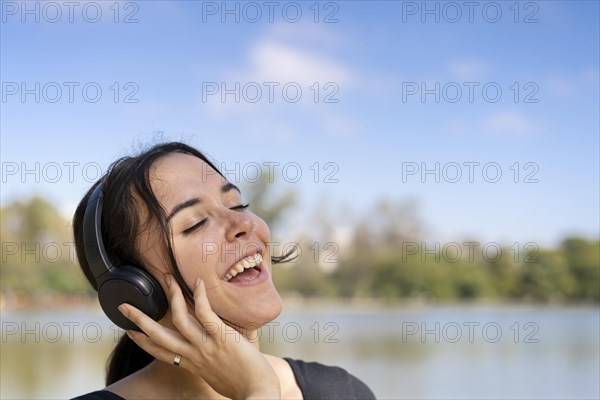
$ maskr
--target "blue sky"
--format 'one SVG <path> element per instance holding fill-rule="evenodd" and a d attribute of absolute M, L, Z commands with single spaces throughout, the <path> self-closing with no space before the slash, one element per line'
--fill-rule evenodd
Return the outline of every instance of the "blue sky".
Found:
<path fill-rule="evenodd" d="M 223 13 L 222 2 L 178 1 L 119 2 L 76 2 L 71 16 L 65 2 L 28 2 L 29 14 L 19 2 L 2 1 L 1 46 L 1 112 L 2 204 L 41 193 L 69 214 L 100 169 L 141 144 L 152 142 L 155 132 L 194 144 L 232 171 L 239 162 L 238 184 L 252 177 L 253 163 L 273 163 L 280 188 L 292 187 L 301 194 L 301 204 L 290 220 L 291 230 L 311 229 L 307 222 L 323 201 L 329 202 L 335 224 L 344 228 L 354 216 L 363 215 L 380 199 L 401 202 L 410 198 L 419 204 L 419 216 L 427 223 L 431 240 L 449 241 L 475 237 L 486 241 L 556 243 L 567 234 L 599 236 L 599 3 L 595 1 L 474 2 L 471 10 L 462 2 L 278 2 L 226 3 L 234 13 Z M 422 167 L 433 169 L 439 164 L 439 183 L 433 173 L 422 175 Z M 35 170 L 37 161 L 40 171 L 23 175 L 23 169 Z M 293 182 L 299 169 L 303 177 Z M 231 91 L 221 98 L 222 88 Z M 325 182 L 326 176 L 339 182 Z"/>

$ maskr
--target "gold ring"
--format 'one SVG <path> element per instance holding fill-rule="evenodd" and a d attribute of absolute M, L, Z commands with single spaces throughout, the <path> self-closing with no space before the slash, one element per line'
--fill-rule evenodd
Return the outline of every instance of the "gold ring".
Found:
<path fill-rule="evenodd" d="M 182 356 L 178 354 L 175 354 L 174 361 L 173 359 L 173 363 L 175 366 L 179 366 L 182 358 Z"/>

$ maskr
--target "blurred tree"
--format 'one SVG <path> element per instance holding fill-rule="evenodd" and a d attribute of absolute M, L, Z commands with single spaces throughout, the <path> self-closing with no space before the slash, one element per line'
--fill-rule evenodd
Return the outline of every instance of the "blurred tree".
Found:
<path fill-rule="evenodd" d="M 568 267 L 577 283 L 577 288 L 575 291 L 575 297 L 579 299 L 586 300 L 600 301 L 600 241 L 589 241 L 582 238 L 572 237 L 564 240 L 561 245 Z"/>
<path fill-rule="evenodd" d="M 497 259 L 486 259 L 479 257 L 479 262 L 489 275 L 491 289 L 493 293 L 493 297 L 498 299 L 513 299 L 517 297 L 519 281 L 518 277 L 519 267 L 508 248 L 501 248 L 501 256 Z"/>
<path fill-rule="evenodd" d="M 289 189 L 282 193 L 277 195 L 275 189 L 274 181 L 268 170 L 263 170 L 257 183 L 245 184 L 241 189 L 244 196 L 250 204 L 250 209 L 256 214 L 266 221 L 271 230 L 275 230 L 283 220 L 282 218 L 286 211 L 293 207 L 297 202 L 297 197 L 296 193 L 293 189 Z"/>
<path fill-rule="evenodd" d="M 538 262 L 543 265 L 546 270 L 548 277 L 548 283 L 551 288 L 547 294 L 547 300 L 554 300 L 563 301 L 567 299 L 574 299 L 578 289 L 577 280 L 567 260 L 565 253 L 559 250 L 542 250 L 531 258 L 534 262 Z M 525 269 L 529 263 L 523 263 Z"/>
<path fill-rule="evenodd" d="M 3 291 L 18 292 L 30 297 L 34 297 L 49 292 L 89 292 L 88 284 L 84 279 L 82 274 L 75 265 L 75 256 L 69 224 L 52 204 L 40 197 L 36 196 L 24 202 L 17 201 L 10 204 L 0 210 L 0 228 L 2 244 L 2 257 L 0 265 L 0 275 Z"/>
<path fill-rule="evenodd" d="M 374 262 L 372 269 L 373 276 L 370 289 L 373 296 L 377 298 L 382 298 L 387 300 L 414 297 L 420 297 L 424 295 L 424 287 L 423 274 L 424 270 L 420 261 L 410 256 L 405 263 L 399 257 L 389 254 L 380 256 L 373 260 Z"/>
<path fill-rule="evenodd" d="M 315 252 L 314 242 L 306 240 L 299 243 L 297 251 L 298 258 L 284 266 L 279 267 L 273 275 L 276 286 L 281 293 L 291 293 L 306 297 L 331 297 L 335 295 L 334 288 L 335 284 L 328 278 L 328 274 L 320 266 L 319 260 L 320 254 Z"/>
<path fill-rule="evenodd" d="M 574 237 L 565 238 L 558 249 L 530 249 L 524 254 L 515 254 L 512 247 L 502 247 L 503 256 L 496 260 L 485 259 L 480 251 L 475 251 L 473 258 L 465 256 L 470 252 L 462 247 L 463 257 L 456 259 L 442 247 L 423 243 L 424 228 L 418 218 L 415 203 L 381 201 L 363 218 L 355 222 L 350 238 L 346 232 L 341 244 L 335 242 L 336 227 L 329 219 L 328 205 L 320 201 L 311 236 L 299 241 L 298 250 L 299 258 L 290 264 L 277 267 L 274 280 L 281 292 L 307 296 L 372 297 L 381 299 L 422 298 L 438 301 L 490 299 L 505 300 L 584 302 L 600 303 L 600 241 Z M 51 203 L 40 197 L 33 197 L 26 201 L 16 201 L 0 209 L 0 233 L 2 244 L 2 259 L 0 265 L 0 281 L 3 293 L 19 293 L 33 297 L 45 293 L 93 293 L 76 265 L 70 226 Z M 266 171 L 259 182 L 243 188 L 252 209 L 272 226 L 281 226 L 286 212 L 296 204 L 296 193 L 291 189 L 277 193 Z M 324 247 L 327 242 L 340 245 L 333 254 Z M 407 251 L 406 243 L 412 244 L 417 251 Z M 325 262 L 326 256 L 335 256 L 332 263 Z"/>
<path fill-rule="evenodd" d="M 369 287 L 373 278 L 373 267 L 375 253 L 371 242 L 372 238 L 372 234 L 367 223 L 361 222 L 355 227 L 354 234 L 346 250 L 340 254 L 340 258 L 338 266 L 329 276 L 335 285 L 338 295 L 344 298 L 348 298 L 358 296 L 366 296 L 370 294 Z"/>
<path fill-rule="evenodd" d="M 400 244 L 406 242 L 414 242 L 426 236 L 424 222 L 419 217 L 418 204 L 413 200 L 408 200 L 396 202 L 385 199 L 377 203 L 369 219 L 370 224 L 375 227 L 374 235 L 374 240 L 378 245 L 379 248 L 392 249 L 399 249 Z"/>
<path fill-rule="evenodd" d="M 471 301 L 480 298 L 489 298 L 493 296 L 493 290 L 490 283 L 490 275 L 486 273 L 485 269 L 482 264 L 466 262 L 460 262 L 455 265 L 453 273 L 455 290 L 459 299 Z"/>
<path fill-rule="evenodd" d="M 339 265 L 331 275 L 336 284 L 338 292 L 342 297 L 368 296 L 389 298 L 403 296 L 409 296 L 415 291 L 420 290 L 421 285 L 414 284 L 414 280 L 420 279 L 420 271 L 412 266 L 398 263 L 402 256 L 402 243 L 411 241 L 415 242 L 423 233 L 423 225 L 418 217 L 416 203 L 411 201 L 397 202 L 382 200 L 376 204 L 367 217 L 358 223 L 354 229 L 354 234 L 347 250 L 342 253 Z"/>

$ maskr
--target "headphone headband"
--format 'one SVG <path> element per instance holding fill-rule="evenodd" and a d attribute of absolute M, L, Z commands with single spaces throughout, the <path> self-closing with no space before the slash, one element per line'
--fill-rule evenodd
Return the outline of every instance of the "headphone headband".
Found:
<path fill-rule="evenodd" d="M 104 276 L 113 266 L 106 253 L 102 237 L 101 220 L 103 204 L 103 182 L 100 182 L 93 192 L 88 201 L 83 220 L 83 240 L 85 255 L 92 272 L 98 284 L 103 280 Z"/>

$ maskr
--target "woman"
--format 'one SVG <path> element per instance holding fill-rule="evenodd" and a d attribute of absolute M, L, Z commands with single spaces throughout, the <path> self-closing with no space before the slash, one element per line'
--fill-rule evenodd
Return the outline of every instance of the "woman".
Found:
<path fill-rule="evenodd" d="M 180 143 L 168 143 L 157 145 L 135 157 L 125 157 L 112 164 L 105 177 L 86 194 L 76 210 L 73 225 L 78 261 L 87 278 L 96 290 L 105 283 L 90 265 L 90 234 L 85 232 L 86 214 L 93 215 L 90 204 L 102 199 L 101 217 L 97 217 L 98 235 L 106 252 L 107 264 L 119 265 L 132 264 L 150 274 L 165 295 L 167 306 L 157 322 L 130 304 L 119 304 L 118 310 L 136 330 L 128 330 L 114 350 L 109 361 L 105 389 L 84 395 L 77 399 L 190 398 L 305 398 L 375 398 L 366 385 L 340 368 L 275 357 L 260 353 L 258 346 L 258 328 L 276 318 L 281 312 L 281 300 L 272 282 L 272 263 L 288 261 L 290 254 L 277 257 L 269 253 L 270 232 L 265 222 L 247 209 L 248 204 L 243 204 L 239 189 L 230 183 L 205 156 L 190 146 Z"/>

